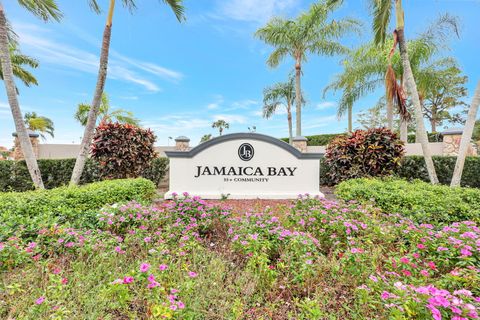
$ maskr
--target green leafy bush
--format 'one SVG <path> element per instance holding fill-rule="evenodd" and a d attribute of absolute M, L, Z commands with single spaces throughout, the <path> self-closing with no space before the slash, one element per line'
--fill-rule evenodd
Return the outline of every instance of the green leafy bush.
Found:
<path fill-rule="evenodd" d="M 143 129 L 133 125 L 107 122 L 99 125 L 96 130 L 90 152 L 93 159 L 100 163 L 100 170 L 103 177 L 112 178 L 125 178 L 138 177 L 144 170 L 150 166 L 151 161 L 155 158 L 156 154 L 154 148 L 154 144 L 156 137 L 150 129 Z"/>
<path fill-rule="evenodd" d="M 336 189 L 336 194 L 341 198 L 347 201 L 354 200 L 362 202 L 372 202 L 385 212 L 392 213 L 399 213 L 420 223 L 432 223 L 434 222 L 445 223 L 468 220 L 480 222 L 480 190 L 469 188 L 451 188 L 447 186 L 433 185 L 419 180 L 409 181 L 391 178 L 387 179 L 373 179 L 363 178 L 361 179 L 354 179 L 340 183 Z"/>
<path fill-rule="evenodd" d="M 384 176 L 392 174 L 398 167 L 404 154 L 403 144 L 398 138 L 396 134 L 385 128 L 377 128 L 366 130 L 358 130 L 347 136 L 338 137 L 328 145 L 326 153 L 326 162 L 329 167 L 328 175 L 332 182 L 337 183 L 351 178 Z"/>
<path fill-rule="evenodd" d="M 0 161 L 0 192 L 13 191 L 19 192 L 32 190 L 34 189 L 25 161 Z M 75 162 L 75 159 L 40 159 L 38 162 L 42 175 L 43 180 L 46 188 L 51 189 L 63 186 L 68 185 Z M 165 175 L 168 168 L 168 158 L 157 158 L 153 159 L 149 167 L 141 173 L 141 177 L 148 179 L 158 185 Z M 87 159 L 84 171 L 82 175 L 80 183 L 83 184 L 101 181 L 102 179 L 100 172 L 99 164 L 95 161 L 91 159 Z"/>
<path fill-rule="evenodd" d="M 14 192 L 0 193 L 0 241 L 15 233 L 22 236 L 33 236 L 41 227 L 49 227 L 55 224 L 60 224 L 76 226 L 90 226 L 95 219 L 96 211 L 105 205 L 134 200 L 143 202 L 151 200 L 155 193 L 155 186 L 150 180 L 141 179 L 112 180 L 94 183 L 78 187 L 62 187 L 50 190 L 31 191 L 20 193 Z"/>
<path fill-rule="evenodd" d="M 419 179 L 429 183 L 428 174 L 423 156 L 408 156 L 403 158 L 401 165 L 396 171 L 395 175 L 401 178 L 404 178 L 408 180 Z M 461 186 L 470 187 L 480 188 L 480 157 L 475 157 L 471 156 L 466 158 L 462 177 Z M 452 177 L 456 161 L 456 157 L 452 156 L 434 156 L 433 159 L 438 178 L 441 184 L 449 185 Z"/>

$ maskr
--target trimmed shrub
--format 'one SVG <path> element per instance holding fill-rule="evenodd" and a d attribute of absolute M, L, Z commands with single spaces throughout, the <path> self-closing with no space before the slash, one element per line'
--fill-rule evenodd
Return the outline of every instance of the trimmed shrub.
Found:
<path fill-rule="evenodd" d="M 0 193 L 0 241 L 14 234 L 24 237 L 34 236 L 39 229 L 49 227 L 55 224 L 80 227 L 89 226 L 94 223 L 97 211 L 105 205 L 134 200 L 141 202 L 150 201 L 155 194 L 155 185 L 149 180 L 141 178 L 139 179 L 113 180 L 98 182 L 77 187 L 62 187 L 50 190 L 44 190 L 30 191 L 21 193 L 15 192 Z"/>
<path fill-rule="evenodd" d="M 385 128 L 375 128 L 367 130 L 358 130 L 347 136 L 338 137 L 328 145 L 326 153 L 326 162 L 329 168 L 328 176 L 334 184 L 351 178 L 384 176 L 392 174 L 400 165 L 400 161 L 404 154 L 403 144 L 398 138 L 396 134 Z"/>
<path fill-rule="evenodd" d="M 34 188 L 32 181 L 25 163 L 25 161 L 0 161 L 0 192 L 13 191 L 19 192 L 33 190 Z M 51 189 L 63 186 L 68 185 L 75 162 L 75 159 L 40 159 L 38 162 L 44 183 L 47 189 Z M 142 172 L 141 176 L 154 182 L 157 186 L 165 175 L 168 168 L 168 158 L 157 158 L 153 159 L 149 167 Z M 79 184 L 83 184 L 101 181 L 102 179 L 100 172 L 99 164 L 95 161 L 88 158 Z"/>
<path fill-rule="evenodd" d="M 347 201 L 354 200 L 364 203 L 372 203 L 387 213 L 399 213 L 419 223 L 449 223 L 468 220 L 477 222 L 480 222 L 480 190 L 471 188 L 451 188 L 447 186 L 434 185 L 418 180 L 410 181 L 390 178 L 386 179 L 376 179 L 362 178 L 360 179 L 354 179 L 340 183 L 336 189 L 336 194 L 341 198 Z"/>
<path fill-rule="evenodd" d="M 103 177 L 110 178 L 125 178 L 138 177 L 144 170 L 150 166 L 151 161 L 155 158 L 156 154 L 154 148 L 154 144 L 156 137 L 150 129 L 143 129 L 129 124 L 125 124 L 106 122 L 99 125 L 96 130 L 90 152 L 93 159 L 100 163 L 100 171 Z"/>
<path fill-rule="evenodd" d="M 443 137 L 442 133 L 436 132 L 428 133 L 427 131 L 427 134 L 429 142 L 433 143 L 434 142 L 443 142 Z M 409 134 L 407 137 L 407 142 L 410 143 L 415 143 L 416 137 L 416 135 L 414 134 Z"/>
<path fill-rule="evenodd" d="M 408 180 L 419 179 L 429 183 L 428 174 L 423 156 L 408 156 L 403 158 L 401 165 L 396 171 L 395 175 L 401 178 L 404 178 Z M 466 158 L 462 177 L 461 186 L 470 187 L 480 188 L 480 157 L 475 157 L 471 156 Z M 433 156 L 433 159 L 439 181 L 442 184 L 449 185 L 451 181 L 456 161 L 456 157 L 452 156 Z"/>
<path fill-rule="evenodd" d="M 345 133 L 339 133 L 337 134 L 322 134 L 318 135 L 306 136 L 305 137 L 307 140 L 307 145 L 310 146 L 325 146 L 327 145 L 336 138 L 340 136 L 344 136 L 347 134 Z M 289 138 L 284 138 L 280 139 L 288 143 Z"/>

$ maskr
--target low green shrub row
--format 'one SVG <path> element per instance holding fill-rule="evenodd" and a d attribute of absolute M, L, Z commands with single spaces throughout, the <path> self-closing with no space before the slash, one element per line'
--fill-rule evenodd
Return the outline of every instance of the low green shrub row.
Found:
<path fill-rule="evenodd" d="M 429 183 L 428 174 L 423 156 L 408 156 L 403 159 L 402 164 L 396 171 L 396 175 L 401 178 L 404 178 L 408 180 L 419 179 Z M 466 158 L 462 177 L 461 186 L 470 187 L 480 188 L 480 157 L 475 157 L 471 156 Z M 451 156 L 434 156 L 433 159 L 439 181 L 442 184 L 449 185 L 451 181 L 457 157 Z"/>
<path fill-rule="evenodd" d="M 97 211 L 105 205 L 134 200 L 141 202 L 149 201 L 153 198 L 156 188 L 153 182 L 143 178 L 136 179 L 112 180 L 98 182 L 76 187 L 62 187 L 49 190 L 42 190 L 22 192 L 12 192 L 0 193 L 0 241 L 14 234 L 24 237 L 34 236 L 40 228 L 47 228 L 55 224 L 80 227 L 92 226 Z"/>
<path fill-rule="evenodd" d="M 449 223 L 466 220 L 480 222 L 480 190 L 472 188 L 451 188 L 447 186 L 434 185 L 418 180 L 409 181 L 401 179 L 388 178 L 384 179 L 363 178 L 349 180 L 339 184 L 336 189 L 336 194 L 341 198 L 347 201 L 354 200 L 364 203 L 373 202 L 375 206 L 381 208 L 384 212 L 391 213 L 399 213 L 420 223 Z"/>
<path fill-rule="evenodd" d="M 26 191 L 34 189 L 25 161 L 0 161 L 0 192 L 11 191 Z M 46 189 L 51 189 L 66 185 L 69 183 L 72 171 L 75 163 L 75 159 L 43 159 L 38 161 L 39 166 Z M 153 181 L 157 186 L 165 175 L 168 167 L 168 158 L 154 158 L 149 168 L 142 173 L 142 177 Z M 84 171 L 81 178 L 81 184 L 96 182 L 102 180 L 99 164 L 91 159 L 87 159 Z"/>
<path fill-rule="evenodd" d="M 409 180 L 418 179 L 427 182 L 429 182 L 428 174 L 423 156 L 406 156 L 403 159 L 400 167 L 395 170 L 395 176 Z M 462 178 L 461 185 L 467 187 L 480 188 L 480 157 L 467 157 L 465 163 Z M 441 184 L 449 185 L 452 177 L 456 161 L 456 157 L 452 156 L 434 156 L 433 159 L 438 177 Z M 330 169 L 324 158 L 322 158 L 320 162 L 320 185 L 334 185 L 328 174 Z"/>
<path fill-rule="evenodd" d="M 307 140 L 307 146 L 325 146 L 329 144 L 332 140 L 339 136 L 347 135 L 344 133 L 337 133 L 335 134 L 322 134 L 318 135 L 306 136 Z M 429 142 L 443 142 L 443 135 L 440 133 L 427 133 L 428 135 Z M 415 143 L 415 134 L 408 134 L 408 143 Z M 288 138 L 282 138 L 283 141 L 288 142 Z"/>

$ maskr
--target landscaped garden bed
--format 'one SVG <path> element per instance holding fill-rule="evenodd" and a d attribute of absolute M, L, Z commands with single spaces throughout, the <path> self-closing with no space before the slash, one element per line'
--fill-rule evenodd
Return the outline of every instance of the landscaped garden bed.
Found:
<path fill-rule="evenodd" d="M 135 202 L 104 206 L 83 228 L 80 221 L 39 228 L 35 234 L 12 236 L 2 241 L 0 249 L 2 280 L 0 290 L 0 317 L 7 319 L 40 319 L 53 318 L 84 319 L 318 319 L 388 319 L 476 319 L 480 301 L 480 228 L 472 221 L 431 224 L 421 223 L 398 214 L 385 213 L 370 205 L 361 205 L 355 202 L 337 202 L 303 197 L 296 201 L 257 202 L 243 206 L 241 201 L 205 201 L 197 198 L 181 198 L 152 206 Z M 6 230 L 10 234 L 22 229 Z"/>

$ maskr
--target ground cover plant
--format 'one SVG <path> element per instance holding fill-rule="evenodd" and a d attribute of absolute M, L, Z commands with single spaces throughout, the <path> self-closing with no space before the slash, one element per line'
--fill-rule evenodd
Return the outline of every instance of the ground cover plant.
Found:
<path fill-rule="evenodd" d="M 63 187 L 50 190 L 44 190 L 30 191 L 21 193 L 15 192 L 0 193 L 0 241 L 14 234 L 24 237 L 34 237 L 40 228 L 49 228 L 55 225 L 60 224 L 67 226 L 95 226 L 97 212 L 105 205 L 134 200 L 142 202 L 151 200 L 155 194 L 155 185 L 148 179 L 136 179 L 114 180 L 98 182 L 78 187 Z"/>
<path fill-rule="evenodd" d="M 39 229 L 33 238 L 14 234 L 0 244 L 0 266 L 2 274 L 0 292 L 0 318 L 11 319 L 98 319 L 379 319 L 477 319 L 480 305 L 480 228 L 472 221 L 455 222 L 445 225 L 423 224 L 397 214 L 387 214 L 372 206 L 303 197 L 297 201 L 268 205 L 231 208 L 228 201 L 209 202 L 186 195 L 152 207 L 133 202 L 105 207 L 96 214 L 95 226 L 71 228 L 60 225 L 46 229 Z"/>

